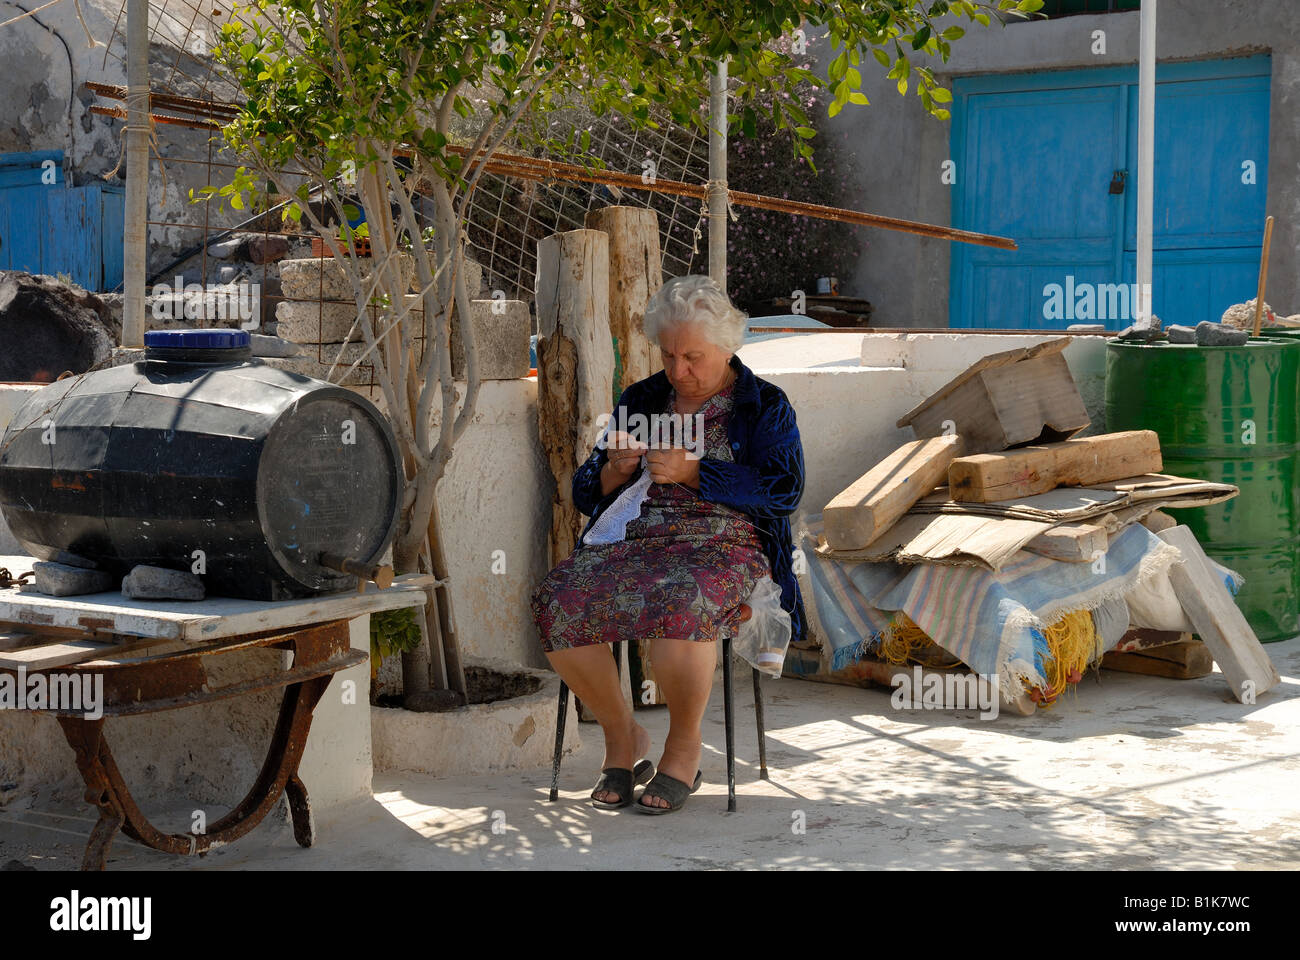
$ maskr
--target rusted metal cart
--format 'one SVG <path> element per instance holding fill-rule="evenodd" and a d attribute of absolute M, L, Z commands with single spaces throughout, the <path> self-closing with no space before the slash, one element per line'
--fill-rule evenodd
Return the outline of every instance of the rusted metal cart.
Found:
<path fill-rule="evenodd" d="M 51 710 L 71 747 L 86 788 L 85 799 L 99 810 L 99 819 L 91 833 L 82 863 L 84 870 L 104 870 L 112 842 L 119 831 L 153 849 L 180 855 L 202 854 L 247 834 L 275 807 L 282 795 L 287 796 L 295 839 L 306 848 L 314 843 L 315 833 L 307 791 L 298 773 L 317 704 L 336 673 L 367 661 L 367 652 L 351 648 L 348 621 L 363 613 L 424 604 L 423 577 L 399 578 L 391 589 L 276 603 L 219 598 L 190 604 L 129 602 L 116 592 L 85 597 L 57 598 L 0 589 L 0 672 L 15 678 L 57 673 L 77 679 L 86 674 L 102 676 L 102 716 L 68 709 Z M 191 707 L 277 689 L 283 690 L 279 714 L 261 770 L 247 794 L 230 812 L 199 833 L 167 834 L 158 829 L 142 814 L 114 759 L 106 732 L 110 720 Z M 214 687 L 207 668 L 214 657 L 256 649 L 280 650 L 292 655 L 250 679 Z"/>

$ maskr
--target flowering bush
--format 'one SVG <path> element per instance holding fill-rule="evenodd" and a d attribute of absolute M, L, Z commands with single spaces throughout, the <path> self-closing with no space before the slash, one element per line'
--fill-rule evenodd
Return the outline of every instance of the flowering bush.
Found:
<path fill-rule="evenodd" d="M 743 309 L 776 296 L 790 296 L 797 288 L 812 294 L 817 277 L 832 276 L 842 279 L 851 276 L 866 240 L 862 227 L 785 213 L 738 207 L 739 220 L 728 224 L 728 288 L 733 301 Z M 845 132 L 832 135 L 820 130 L 808 140 L 815 152 L 815 172 L 803 157 L 795 158 L 789 146 L 790 130 L 777 131 L 769 104 L 763 110 L 756 103 L 754 135 L 732 134 L 728 144 L 728 184 L 731 189 L 831 206 L 857 208 L 851 201 L 848 176 L 856 159 Z M 811 123 L 824 128 L 832 93 L 827 89 L 805 81 L 794 91 Z M 811 59 L 799 65 L 811 70 Z M 854 293 L 841 286 L 841 293 Z"/>

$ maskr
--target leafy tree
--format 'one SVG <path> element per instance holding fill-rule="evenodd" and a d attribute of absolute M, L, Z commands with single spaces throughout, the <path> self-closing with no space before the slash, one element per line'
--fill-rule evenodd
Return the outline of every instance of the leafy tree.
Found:
<path fill-rule="evenodd" d="M 614 110 L 634 123 L 653 127 L 652 106 L 678 123 L 707 132 L 707 92 L 715 61 L 727 59 L 735 86 L 727 123 L 733 133 L 753 135 L 760 108 L 790 139 L 793 156 L 812 162 L 811 129 L 798 97 L 771 96 L 809 82 L 831 90 L 830 113 L 861 102 L 861 55 L 869 53 L 905 93 L 911 83 L 926 110 L 943 118 L 951 95 L 938 84 L 927 61 L 947 58 L 966 21 L 988 25 L 991 16 L 1031 13 L 1040 1 L 790 0 L 754 4 L 715 0 L 627 0 L 528 0 L 359 0 L 252 2 L 223 27 L 216 55 L 247 99 L 222 134 L 246 165 L 216 194 L 241 208 L 270 182 L 278 193 L 295 197 L 285 214 L 319 232 L 345 270 L 358 307 L 357 325 L 370 355 L 403 456 L 407 483 L 393 559 L 399 573 L 416 571 L 427 540 L 440 543 L 434 494 L 455 446 L 474 416 L 480 383 L 474 339 L 469 323 L 457 323 L 465 356 L 464 396 L 458 399 L 451 372 L 452 319 L 470 315 L 462 241 L 470 196 L 497 150 L 518 143 L 561 156 L 585 156 L 588 137 L 546 137 L 547 114 L 578 101 L 599 115 Z M 330 228 L 312 190 L 320 190 L 341 225 L 356 217 L 348 184 L 354 179 L 366 215 L 373 260 L 363 259 Z M 837 53 L 822 80 L 773 41 L 800 35 L 825 35 Z M 409 243 L 423 315 L 406 307 L 407 280 L 396 255 Z M 437 594 L 445 625 L 450 597 L 444 585 Z M 366 307 L 374 301 L 383 306 L 376 320 Z"/>

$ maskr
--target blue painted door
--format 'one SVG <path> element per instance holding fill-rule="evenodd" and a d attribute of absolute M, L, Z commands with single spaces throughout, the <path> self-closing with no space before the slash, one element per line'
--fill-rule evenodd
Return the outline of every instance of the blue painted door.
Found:
<path fill-rule="evenodd" d="M 122 282 L 122 237 L 124 198 L 122 188 L 97 182 L 74 188 L 63 182 L 61 151 L 44 151 L 31 153 L 0 155 L 0 268 L 52 275 L 65 274 L 74 282 L 91 291 L 111 290 Z"/>
<path fill-rule="evenodd" d="M 1112 330 L 1128 325 L 1137 310 L 1135 276 L 1137 69 L 1132 67 L 964 79 L 954 83 L 953 155 L 957 162 L 952 214 L 955 227 L 1014 237 L 1020 249 L 1007 251 L 953 243 L 949 323 L 955 327 L 1059 329 L 1074 323 L 1102 323 Z M 1162 66 L 1157 70 L 1155 210 L 1152 299 L 1155 313 L 1167 324 L 1218 320 L 1226 307 L 1254 295 L 1267 189 L 1269 57 Z"/>

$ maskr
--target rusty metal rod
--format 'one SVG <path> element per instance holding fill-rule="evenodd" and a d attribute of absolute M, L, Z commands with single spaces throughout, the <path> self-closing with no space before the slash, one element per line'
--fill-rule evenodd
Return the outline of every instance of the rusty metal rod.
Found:
<path fill-rule="evenodd" d="M 728 189 L 728 201 L 733 205 L 822 219 L 1007 250 L 1019 249 L 1014 239 L 823 205 Z M 642 182 L 641 175 L 607 171 L 595 171 L 580 165 L 498 152 L 486 160 L 477 155 L 486 172 L 536 181 L 560 180 L 590 183 L 707 200 L 707 186 L 678 181 L 656 179 L 650 183 Z M 204 114 L 203 101 L 163 94 L 153 98 L 161 106 L 167 101 L 171 109 Z M 223 124 L 210 120 L 191 120 L 153 113 L 155 122 L 207 129 L 219 129 Z M 119 86 L 88 82 L 87 88 L 108 98 L 121 99 L 126 95 Z M 231 119 L 238 106 L 211 101 L 206 115 Z M 125 110 L 92 105 L 91 112 L 124 118 Z M 464 157 L 470 157 L 470 149 L 451 145 L 448 151 Z"/>

